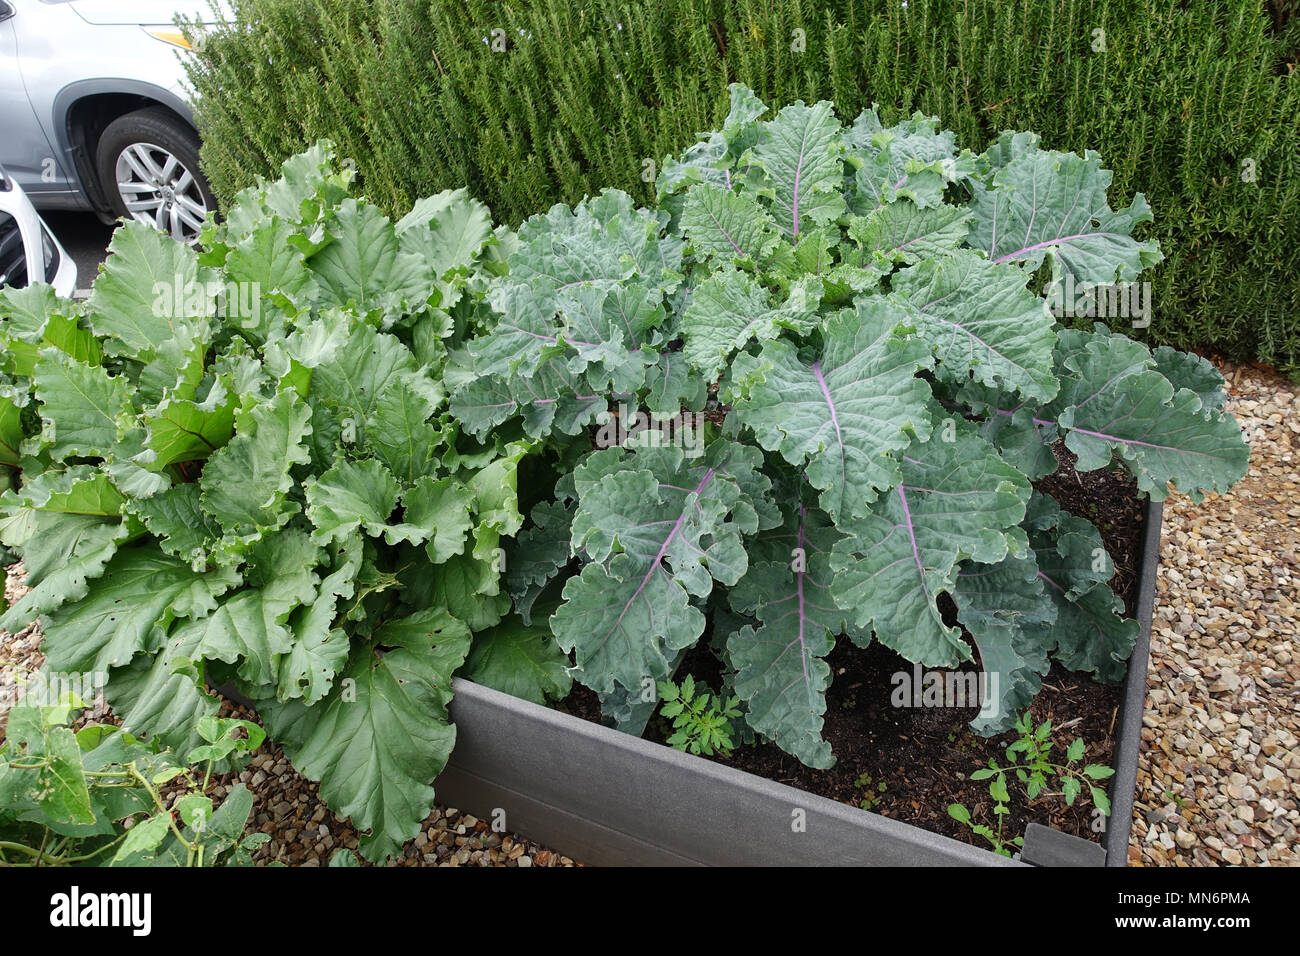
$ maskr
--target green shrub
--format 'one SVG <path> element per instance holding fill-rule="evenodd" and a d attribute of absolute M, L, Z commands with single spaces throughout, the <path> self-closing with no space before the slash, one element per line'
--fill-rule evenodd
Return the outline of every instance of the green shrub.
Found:
<path fill-rule="evenodd" d="M 400 0 L 235 0 L 236 26 L 217 29 L 192 69 L 208 174 L 223 200 L 324 135 L 355 161 L 367 194 L 391 216 L 433 190 L 465 185 L 508 223 L 612 185 L 649 202 L 655 163 L 721 122 L 727 82 L 742 82 L 771 103 L 831 98 L 849 115 L 876 102 L 888 124 L 919 110 L 939 117 L 963 145 L 979 151 L 1003 129 L 1035 129 L 1051 149 L 1098 149 L 1115 169 L 1114 194 L 1125 201 L 1141 190 L 1149 196 L 1167 261 L 1153 276 L 1151 341 L 1185 348 L 1204 346 L 1300 372 L 1300 261 L 1296 211 L 1300 209 L 1300 92 L 1294 74 L 1300 22 L 1284 1 L 1078 0 L 1009 4 L 876 0 L 660 0 L 639 4 L 600 0 L 567 3 Z"/>

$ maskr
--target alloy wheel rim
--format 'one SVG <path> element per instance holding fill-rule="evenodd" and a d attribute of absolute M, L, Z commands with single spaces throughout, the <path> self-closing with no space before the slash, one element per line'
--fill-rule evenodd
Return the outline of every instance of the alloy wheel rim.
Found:
<path fill-rule="evenodd" d="M 128 212 L 134 219 L 153 226 L 182 242 L 193 243 L 198 239 L 208 209 L 195 175 L 170 151 L 151 143 L 135 143 L 124 148 L 117 158 L 115 170 L 118 192 Z"/>

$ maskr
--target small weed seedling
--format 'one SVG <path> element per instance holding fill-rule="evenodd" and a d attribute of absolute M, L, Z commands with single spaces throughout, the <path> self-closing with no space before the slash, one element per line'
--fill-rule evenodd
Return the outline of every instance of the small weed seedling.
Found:
<path fill-rule="evenodd" d="M 871 810 L 886 791 L 888 786 L 884 781 L 874 784 L 870 775 L 864 772 L 855 779 L 854 786 L 859 790 L 863 791 L 863 796 L 859 803 L 860 807 L 865 810 Z"/>
<path fill-rule="evenodd" d="M 1035 728 L 1026 712 L 1017 721 L 1015 727 L 1019 737 L 1006 748 L 1006 759 L 1012 763 L 1002 767 L 995 758 L 990 758 L 989 766 L 971 774 L 971 780 L 989 780 L 989 793 L 994 802 L 993 812 L 999 822 L 996 833 L 988 826 L 974 824 L 969 810 L 962 803 L 948 806 L 949 815 L 970 828 L 972 832 L 986 839 L 998 855 L 1011 856 L 1010 846 L 1023 847 L 1023 837 L 1007 840 L 1003 839 L 1003 819 L 1009 811 L 1010 796 L 1007 786 L 1006 773 L 1014 773 L 1018 781 L 1024 784 L 1027 797 L 1032 801 L 1044 793 L 1053 777 L 1058 779 L 1067 805 L 1072 806 L 1084 787 L 1088 787 L 1093 803 L 1108 816 L 1111 807 L 1106 793 L 1092 782 L 1109 778 L 1114 772 L 1111 768 L 1096 764 L 1078 765 L 1084 755 L 1086 744 L 1078 737 L 1067 747 L 1064 764 L 1052 762 L 1050 755 L 1054 745 L 1051 739 L 1051 721 L 1044 721 Z"/>
<path fill-rule="evenodd" d="M 661 713 L 673 721 L 674 732 L 666 742 L 677 749 L 693 754 L 710 756 L 716 751 L 725 755 L 734 750 L 732 720 L 740 718 L 739 699 L 735 697 L 725 698 L 702 689 L 697 693 L 693 677 L 688 674 L 679 687 L 671 681 L 661 681 L 658 686 L 663 703 Z"/>

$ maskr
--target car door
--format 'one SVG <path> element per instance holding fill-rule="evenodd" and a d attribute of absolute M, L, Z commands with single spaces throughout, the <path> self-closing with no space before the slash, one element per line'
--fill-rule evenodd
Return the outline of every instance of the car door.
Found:
<path fill-rule="evenodd" d="M 30 100 L 20 66 L 19 48 L 20 36 L 19 27 L 24 16 L 40 16 L 39 5 L 31 0 L 21 5 L 17 0 L 0 0 L 0 164 L 31 197 L 51 192 L 66 193 L 70 187 L 56 153 L 44 131 Z"/>

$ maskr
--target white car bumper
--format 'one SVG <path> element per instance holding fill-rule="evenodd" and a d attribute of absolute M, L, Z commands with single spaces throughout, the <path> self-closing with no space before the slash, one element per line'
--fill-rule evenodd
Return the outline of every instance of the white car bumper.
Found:
<path fill-rule="evenodd" d="M 21 188 L 0 170 L 0 217 L 0 225 L 7 226 L 12 244 L 15 224 L 23 250 L 21 261 L 25 269 L 12 268 L 13 263 L 19 261 L 16 255 L 10 261 L 10 267 L 2 269 L 8 274 L 0 276 L 0 285 L 43 281 L 51 284 L 59 295 L 71 297 L 76 288 L 77 270 L 75 262 L 44 223 Z"/>

